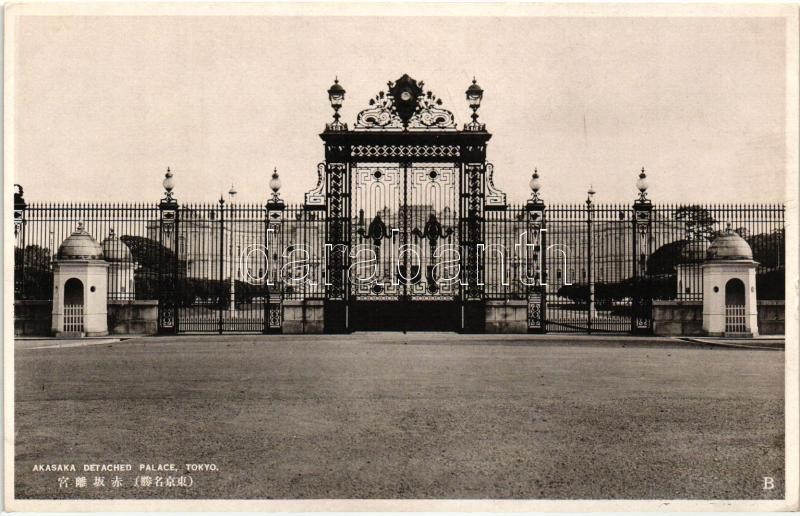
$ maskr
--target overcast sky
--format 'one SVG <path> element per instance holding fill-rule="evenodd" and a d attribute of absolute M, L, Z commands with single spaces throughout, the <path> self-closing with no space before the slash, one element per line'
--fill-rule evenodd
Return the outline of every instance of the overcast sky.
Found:
<path fill-rule="evenodd" d="M 785 20 L 774 18 L 460 18 L 178 17 L 23 17 L 17 19 L 14 178 L 25 186 L 26 200 L 157 200 L 162 192 L 160 183 L 167 165 L 175 171 L 177 197 L 183 201 L 214 201 L 234 183 L 242 201 L 264 201 L 272 166 L 277 166 L 283 180 L 283 198 L 296 203 L 316 182 L 316 164 L 324 159 L 319 134 L 332 115 L 326 92 L 336 74 L 348 93 L 341 115 L 351 125 L 372 96 L 405 72 L 426 84 L 462 124 L 469 119 L 464 92 L 474 74 L 486 92 L 480 114 L 493 136 L 487 152 L 495 167 L 495 182 L 515 203 L 527 199 L 529 175 L 537 165 L 544 181 L 542 196 L 549 202 L 582 201 L 591 182 L 598 201 L 633 201 L 637 171 L 644 164 L 651 179 L 651 197 L 656 201 L 681 202 L 782 201 L 784 197 L 785 143 Z"/>

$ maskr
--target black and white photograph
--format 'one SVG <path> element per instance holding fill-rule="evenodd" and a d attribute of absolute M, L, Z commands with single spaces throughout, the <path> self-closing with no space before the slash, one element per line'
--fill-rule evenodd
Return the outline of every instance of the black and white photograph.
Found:
<path fill-rule="evenodd" d="M 38 512 L 144 510 L 197 511 L 798 511 L 798 5 L 326 3 L 312 4 L 22 3 L 4 6 L 5 325 L 4 354 L 4 510 Z"/>

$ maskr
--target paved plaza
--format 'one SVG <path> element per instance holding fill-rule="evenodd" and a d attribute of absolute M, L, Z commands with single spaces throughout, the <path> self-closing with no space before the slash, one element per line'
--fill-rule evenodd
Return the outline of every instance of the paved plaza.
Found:
<path fill-rule="evenodd" d="M 510 336 L 393 333 L 332 336 L 187 336 L 164 338 L 96 339 L 83 342 L 17 341 L 15 363 L 16 492 L 19 498 L 529 498 L 761 499 L 783 497 L 784 459 L 783 350 L 736 349 L 666 338 Z M 131 464 L 129 472 L 82 471 L 89 465 Z M 166 478 L 192 477 L 191 485 L 166 485 Z M 59 465 L 75 465 L 77 472 L 52 471 Z M 773 477 L 776 489 L 764 490 L 764 477 Z M 187 464 L 215 465 L 212 471 L 189 468 Z M 88 478 L 85 488 L 74 485 L 76 475 Z M 164 464 L 175 464 L 175 471 L 158 471 Z"/>

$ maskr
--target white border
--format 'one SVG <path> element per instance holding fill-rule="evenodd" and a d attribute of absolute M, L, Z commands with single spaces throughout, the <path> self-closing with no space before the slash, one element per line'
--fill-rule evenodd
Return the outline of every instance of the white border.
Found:
<path fill-rule="evenodd" d="M 701 500 L 230 500 L 14 500 L 13 495 L 14 477 L 13 302 L 13 253 L 4 252 L 4 412 L 5 510 L 74 512 L 83 511 L 264 511 L 297 512 L 320 511 L 383 511 L 402 512 L 413 511 L 502 512 L 656 511 L 661 512 L 692 511 L 789 511 L 798 509 L 798 441 L 798 288 L 798 166 L 798 11 L 795 5 L 693 4 L 651 5 L 613 4 L 431 4 L 414 5 L 414 16 L 457 16 L 630 17 L 780 17 L 786 19 L 786 86 L 787 90 L 786 173 L 787 298 L 786 303 L 786 463 L 784 500 L 723 501 Z M 5 250 L 13 249 L 12 219 L 14 158 L 14 56 L 15 23 L 18 17 L 52 15 L 91 16 L 299 16 L 408 16 L 407 6 L 399 3 L 385 4 L 328 3 L 324 4 L 189 4 L 144 3 L 136 4 L 21 3 L 7 6 L 5 11 L 4 88 L 4 222 Z"/>

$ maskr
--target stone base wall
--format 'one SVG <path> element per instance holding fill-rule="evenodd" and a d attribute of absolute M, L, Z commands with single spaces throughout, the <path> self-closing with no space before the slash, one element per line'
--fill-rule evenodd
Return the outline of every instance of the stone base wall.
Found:
<path fill-rule="evenodd" d="M 51 336 L 52 301 L 48 300 L 18 300 L 14 302 L 14 332 L 15 336 Z"/>
<path fill-rule="evenodd" d="M 703 320 L 703 301 L 667 301 L 653 300 L 653 334 L 664 336 L 699 336 L 704 334 L 702 326 Z"/>
<path fill-rule="evenodd" d="M 527 320 L 527 301 L 486 301 L 485 328 L 486 333 L 528 333 Z"/>
<path fill-rule="evenodd" d="M 765 300 L 757 302 L 757 309 L 759 334 L 764 335 L 785 335 L 785 301 L 781 300 Z"/>
<path fill-rule="evenodd" d="M 324 325 L 324 312 L 322 300 L 283 300 L 283 318 L 282 333 L 287 334 L 318 334 L 323 333 Z"/>
<path fill-rule="evenodd" d="M 155 334 L 158 330 L 158 300 L 136 300 L 132 301 L 118 300 L 112 300 L 108 302 L 108 326 L 109 334 Z"/>
<path fill-rule="evenodd" d="M 698 336 L 706 334 L 702 330 L 703 308 L 703 301 L 653 301 L 653 331 L 655 335 L 670 336 Z M 785 331 L 785 314 L 784 310 L 785 302 L 781 300 L 766 300 L 757 302 L 758 322 L 759 335 L 783 335 Z"/>
<path fill-rule="evenodd" d="M 670 336 L 702 336 L 702 301 L 653 301 L 653 330 L 655 335 Z M 130 301 L 114 300 L 108 302 L 108 334 L 157 334 L 158 303 L 155 299 Z M 323 300 L 285 300 L 283 304 L 283 333 L 294 334 L 318 334 L 324 331 Z M 51 336 L 52 303 L 48 300 L 19 300 L 14 302 L 14 326 L 15 336 Z M 490 333 L 527 333 L 527 301 L 487 301 L 485 316 L 485 332 Z M 785 301 L 758 301 L 758 315 L 759 335 L 783 335 L 785 331 Z"/>
<path fill-rule="evenodd" d="M 158 300 L 136 300 L 132 301 L 112 300 L 107 304 L 108 334 L 157 334 Z M 14 320 L 15 336 L 52 336 L 51 322 L 52 318 L 52 302 L 48 300 L 17 300 L 14 304 Z M 69 335 L 61 333 L 62 338 Z"/>

